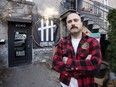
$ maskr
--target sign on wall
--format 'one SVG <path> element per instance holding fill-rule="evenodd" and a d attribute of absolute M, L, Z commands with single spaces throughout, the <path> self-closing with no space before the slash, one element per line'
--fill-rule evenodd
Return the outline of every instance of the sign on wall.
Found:
<path fill-rule="evenodd" d="M 99 41 L 97 42 L 100 42 L 100 37 L 101 39 L 100 33 L 92 33 L 87 35 L 94 38 Z"/>
<path fill-rule="evenodd" d="M 56 42 L 57 44 L 57 42 L 59 38 L 59 34 L 58 36 L 59 32 L 58 27 L 58 22 L 57 22 L 55 18 L 55 20 L 53 19 L 47 19 L 40 17 L 36 15 L 33 17 L 34 24 L 33 31 L 33 38 L 35 46 L 38 47 L 36 46 L 42 47 L 46 47 L 53 46 Z"/>

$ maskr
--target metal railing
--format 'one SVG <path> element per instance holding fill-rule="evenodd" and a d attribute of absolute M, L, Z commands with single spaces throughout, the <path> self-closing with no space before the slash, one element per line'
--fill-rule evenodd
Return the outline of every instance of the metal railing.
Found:
<path fill-rule="evenodd" d="M 105 5 L 104 4 L 97 1 L 89 0 L 90 1 L 93 3 L 95 3 L 101 8 L 108 10 L 113 9 L 112 7 Z"/>
<path fill-rule="evenodd" d="M 85 14 L 85 17 L 90 18 L 88 19 L 94 21 L 94 23 L 100 26 L 100 28 L 106 31 L 108 30 L 108 26 L 110 26 L 108 24 L 107 17 L 109 9 L 113 9 L 112 8 L 102 4 L 103 3 L 99 3 L 99 5 L 97 5 L 91 0 L 90 1 L 90 2 L 83 1 L 83 4 L 81 8 L 79 9 L 78 10 L 79 13 L 81 14 Z M 67 10 L 72 9 L 77 10 L 75 6 L 74 8 L 74 5 L 70 4 L 70 2 L 65 1 L 67 0 L 62 0 L 61 3 L 61 13 L 65 12 Z"/>
<path fill-rule="evenodd" d="M 106 31 L 108 30 L 108 23 L 107 19 L 108 11 L 110 9 L 106 9 L 101 7 L 97 5 L 94 5 L 94 3 L 92 4 L 93 3 L 89 3 L 85 1 L 84 0 L 83 5 L 79 12 L 82 14 L 85 14 L 87 18 L 88 17 L 90 20 L 94 21 L 94 23 L 98 24 L 100 27 L 101 28 Z"/>

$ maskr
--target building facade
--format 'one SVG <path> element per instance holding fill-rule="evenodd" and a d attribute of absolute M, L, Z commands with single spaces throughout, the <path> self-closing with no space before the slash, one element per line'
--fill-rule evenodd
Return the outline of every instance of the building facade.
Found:
<path fill-rule="evenodd" d="M 66 31 L 61 29 L 63 29 L 62 22 L 59 21 L 61 21 L 60 16 L 62 14 L 63 10 L 62 10 L 65 3 L 63 2 L 67 2 L 71 0 L 44 0 L 44 2 L 41 0 L 1 0 L 0 7 L 0 60 L 2 63 L 2 65 L 7 67 L 11 66 L 17 66 L 26 64 L 30 64 L 36 61 L 44 62 L 47 60 L 51 59 L 53 55 L 53 46 L 55 46 L 63 36 L 65 32 Z M 83 0 L 80 2 L 73 0 L 74 1 L 75 1 L 73 5 L 77 8 L 81 8 L 83 4 L 83 1 L 89 2 L 91 5 L 92 1 L 90 0 Z M 110 0 L 106 2 L 103 2 L 106 0 L 99 0 L 99 2 L 100 2 L 113 7 L 114 8 L 116 8 L 114 3 L 113 0 Z M 74 4 L 77 3 L 79 4 Z"/>

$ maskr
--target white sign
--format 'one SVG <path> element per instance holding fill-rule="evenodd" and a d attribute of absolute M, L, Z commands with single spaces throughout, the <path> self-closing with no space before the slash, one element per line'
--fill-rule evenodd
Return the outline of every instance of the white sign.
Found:
<path fill-rule="evenodd" d="M 43 46 L 52 46 L 54 43 L 54 32 L 56 28 L 56 25 L 54 25 L 53 20 L 45 19 L 47 20 L 41 19 L 41 25 L 39 29 L 38 27 L 38 31 L 42 32 L 41 33 L 41 40 L 40 45 Z"/>
<path fill-rule="evenodd" d="M 25 51 L 16 51 L 16 56 L 25 56 Z"/>
<path fill-rule="evenodd" d="M 92 37 L 98 40 L 99 43 L 100 41 L 100 33 L 90 33 L 92 34 L 88 34 L 88 36 Z"/>

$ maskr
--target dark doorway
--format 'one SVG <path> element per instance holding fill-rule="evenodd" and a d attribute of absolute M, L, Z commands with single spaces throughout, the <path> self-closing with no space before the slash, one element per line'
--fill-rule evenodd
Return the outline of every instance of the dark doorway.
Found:
<path fill-rule="evenodd" d="M 106 62 L 107 58 L 107 54 L 106 56 L 107 50 L 107 48 L 110 43 L 106 38 L 106 34 L 101 34 L 100 43 L 101 47 L 101 51 L 103 60 L 105 60 Z"/>
<path fill-rule="evenodd" d="M 9 20 L 8 23 L 8 51 L 9 65 L 10 67 L 15 66 L 23 65 L 26 64 L 30 64 L 32 60 L 32 41 L 31 34 L 32 36 L 31 21 L 29 20 L 16 19 L 12 20 Z"/>

